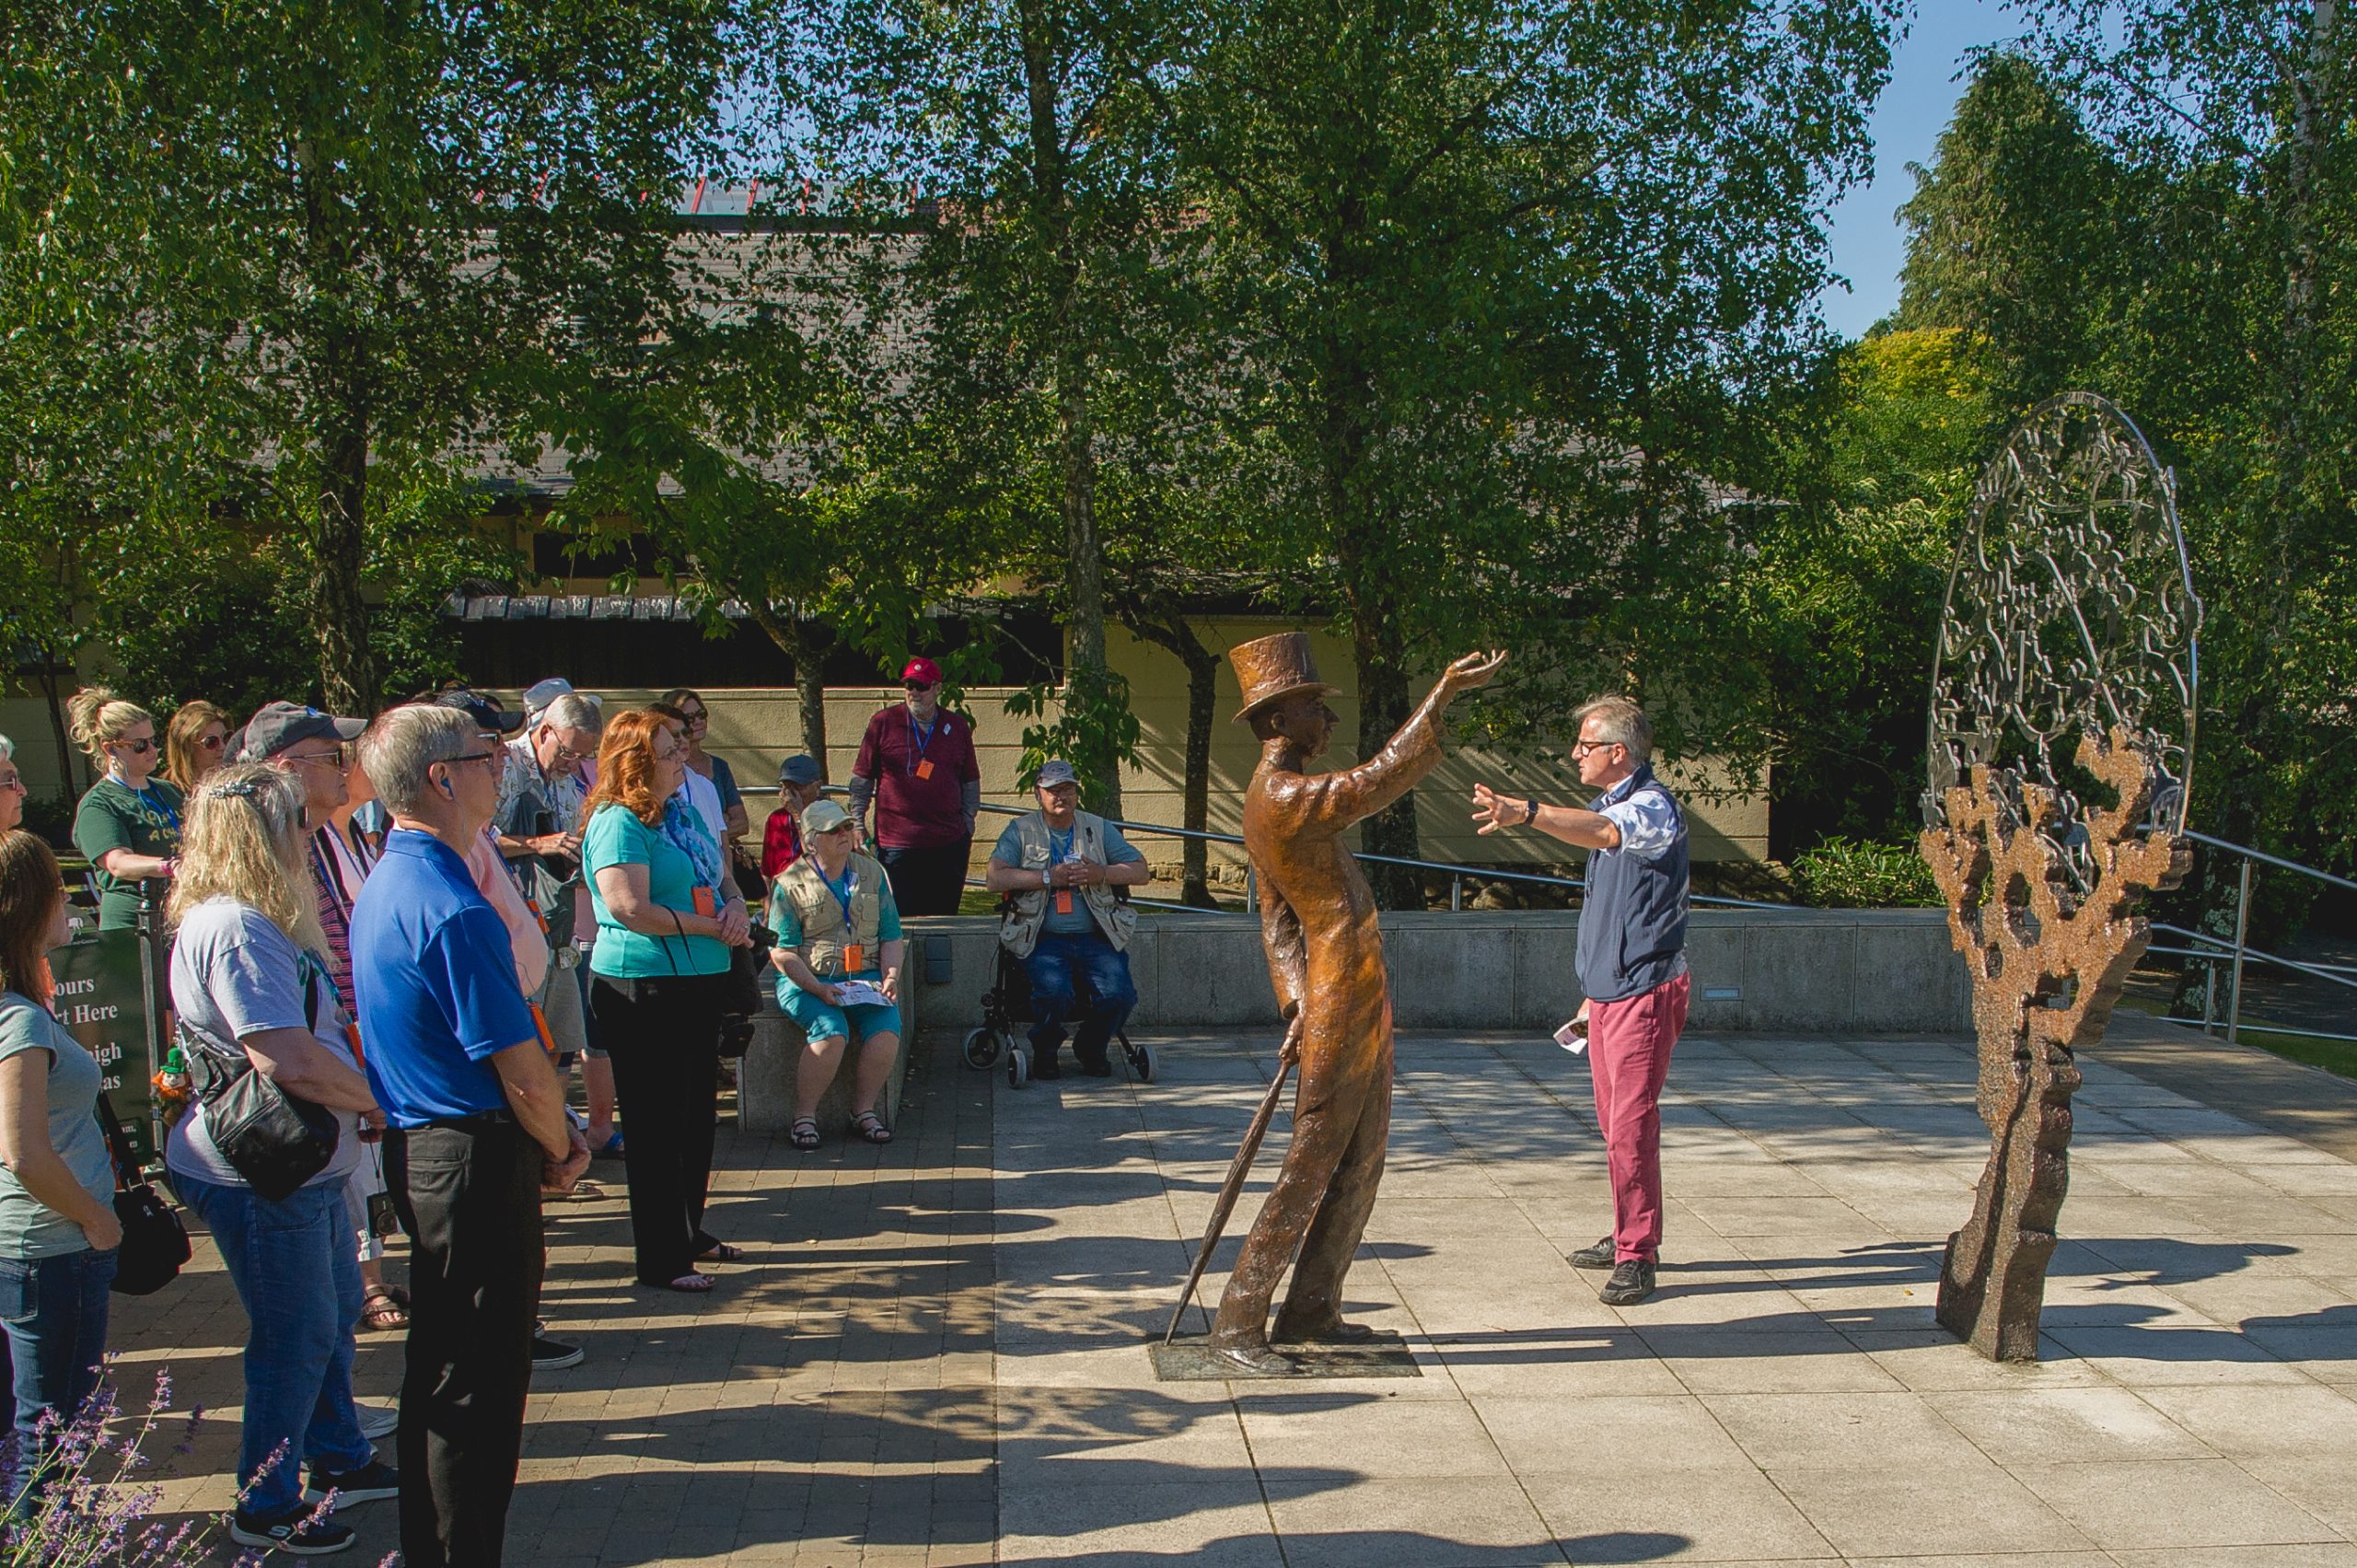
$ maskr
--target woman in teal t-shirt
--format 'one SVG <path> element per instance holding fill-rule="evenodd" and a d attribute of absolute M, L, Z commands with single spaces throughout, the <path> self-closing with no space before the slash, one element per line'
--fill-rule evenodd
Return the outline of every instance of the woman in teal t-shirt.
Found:
<path fill-rule="evenodd" d="M 16 1459 L 1 1482 L 0 1507 L 23 1495 L 64 1435 L 54 1423 L 70 1420 L 93 1390 L 104 1353 L 109 1301 L 122 1233 L 114 1212 L 112 1163 L 93 1110 L 102 1080 L 99 1063 L 60 1024 L 48 1005 L 51 984 L 45 954 L 69 939 L 58 861 L 36 834 L 14 830 L 0 836 L 0 1317 L 8 1366 L 0 1372 L 0 1388 L 13 1388 Z"/>
<path fill-rule="evenodd" d="M 749 946 L 750 921 L 717 844 L 682 794 L 687 744 L 677 726 L 644 711 L 627 711 L 608 721 L 600 743 L 597 785 L 586 804 L 582 857 L 598 930 L 591 963 L 590 1004 L 600 1044 L 611 1056 L 619 1098 L 629 1109 L 630 1202 L 638 1283 L 688 1293 L 710 1291 L 715 1283 L 698 1262 L 735 1260 L 739 1252 L 702 1229 L 715 1124 L 720 1019 L 729 996 L 730 947 Z"/>

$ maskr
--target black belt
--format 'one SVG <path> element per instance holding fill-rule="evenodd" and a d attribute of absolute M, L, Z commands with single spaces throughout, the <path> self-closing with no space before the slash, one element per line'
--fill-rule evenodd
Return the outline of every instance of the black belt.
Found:
<path fill-rule="evenodd" d="M 488 1131 L 500 1127 L 517 1125 L 516 1118 L 510 1109 L 501 1109 L 476 1112 L 459 1117 L 429 1119 L 421 1127 L 471 1132 Z"/>

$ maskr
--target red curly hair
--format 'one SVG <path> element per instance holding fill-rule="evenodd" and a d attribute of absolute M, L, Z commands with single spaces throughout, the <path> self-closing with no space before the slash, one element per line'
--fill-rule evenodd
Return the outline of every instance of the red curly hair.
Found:
<path fill-rule="evenodd" d="M 606 722 L 598 749 L 597 783 L 584 804 L 583 825 L 607 804 L 621 805 L 649 828 L 660 826 L 667 801 L 656 793 L 656 738 L 668 731 L 682 740 L 677 722 L 647 709 L 624 710 Z"/>

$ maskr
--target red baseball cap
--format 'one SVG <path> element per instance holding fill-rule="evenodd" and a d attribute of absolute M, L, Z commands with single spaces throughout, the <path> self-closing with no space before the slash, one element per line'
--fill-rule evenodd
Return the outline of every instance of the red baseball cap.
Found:
<path fill-rule="evenodd" d="M 940 668 L 932 660 L 921 656 L 911 657 L 904 668 L 900 679 L 903 685 L 914 682 L 929 686 L 940 684 L 943 679 Z"/>

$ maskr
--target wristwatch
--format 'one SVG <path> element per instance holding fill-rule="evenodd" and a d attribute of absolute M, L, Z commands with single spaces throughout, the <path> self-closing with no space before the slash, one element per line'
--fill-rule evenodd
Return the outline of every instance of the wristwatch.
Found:
<path fill-rule="evenodd" d="M 1539 803 L 1533 797 L 1528 801 L 1525 825 L 1529 825 L 1535 823 L 1539 808 Z"/>
<path fill-rule="evenodd" d="M 1042 889 L 1052 888 L 1052 873 L 1051 868 L 1042 868 Z"/>

